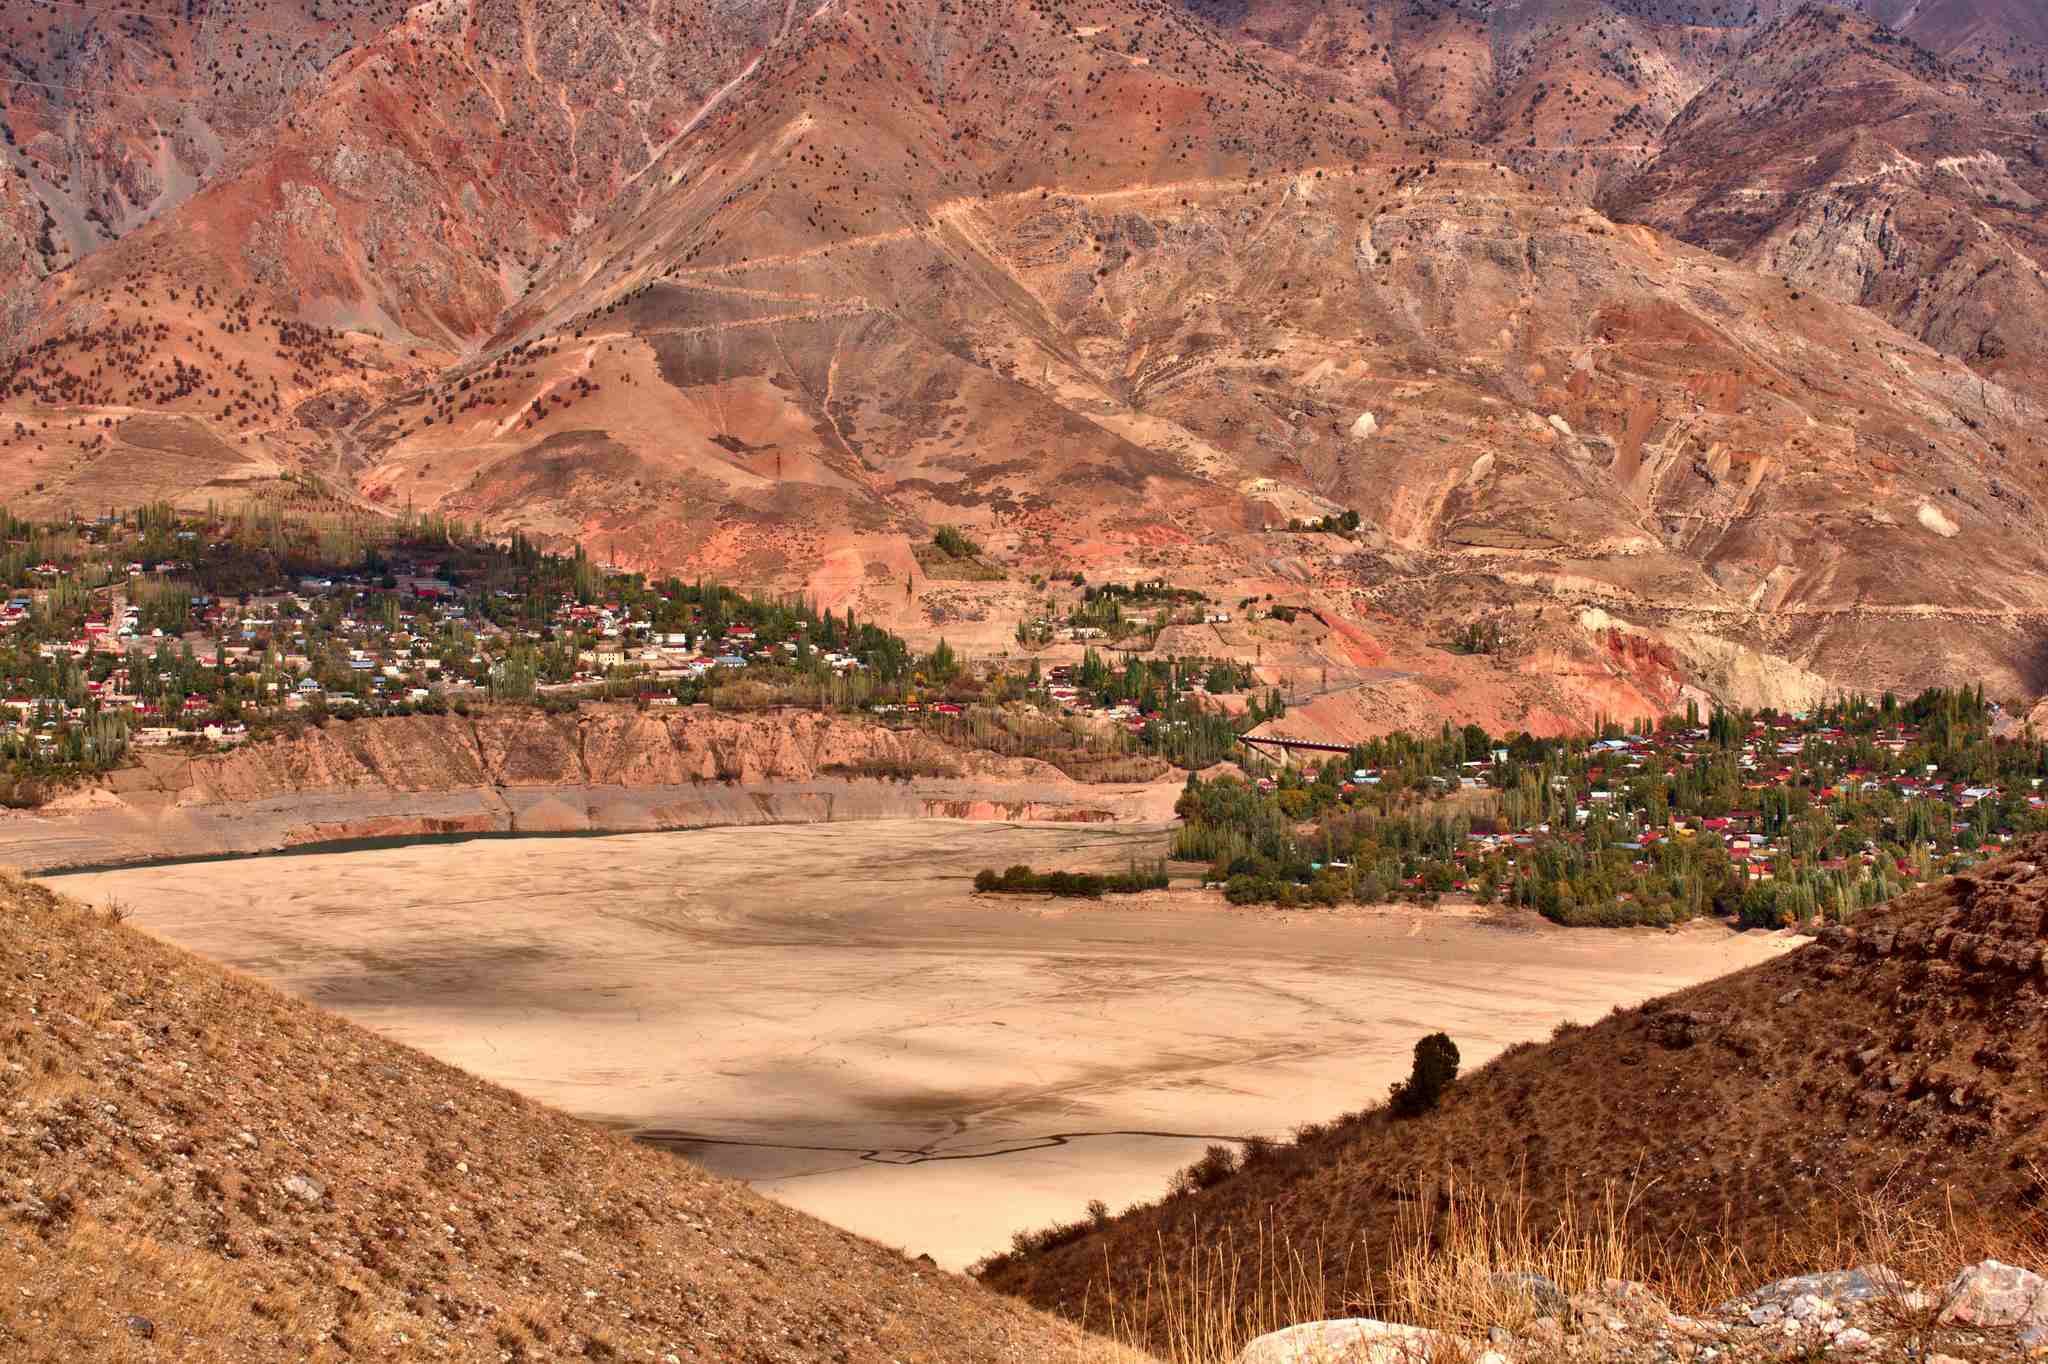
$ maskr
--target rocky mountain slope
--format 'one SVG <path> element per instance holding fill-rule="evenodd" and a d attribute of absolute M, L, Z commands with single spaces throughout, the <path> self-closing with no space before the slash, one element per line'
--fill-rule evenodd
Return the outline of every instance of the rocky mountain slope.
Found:
<path fill-rule="evenodd" d="M 806 591 L 925 636 L 977 624 L 995 641 L 1036 608 L 1030 574 L 1177 575 L 1225 600 L 1295 591 L 1417 654 L 1487 609 L 1565 620 L 1527 629 L 1516 673 L 1595 671 L 1608 626 L 1784 691 L 1982 681 L 2017 700 L 2047 690 L 2048 546 L 2037 531 L 2048 453 L 2031 379 L 2037 346 L 2022 268 L 2032 203 L 2017 104 L 1955 88 L 1958 68 L 1851 17 L 1591 3 L 1506 7 L 1175 6 L 1154 0 L 840 0 L 818 7 L 687 4 L 631 17 L 572 0 L 514 7 L 412 10 L 327 65 L 229 175 L 39 286 L 0 391 L 0 497 L 30 512 L 161 497 L 433 509 L 631 564 Z M 1945 129 L 1918 181 L 1974 185 L 1968 225 L 1953 197 L 1920 205 L 1921 232 L 1829 170 L 1788 199 L 1758 185 L 1792 165 L 1849 166 L 1828 140 L 1868 113 L 1867 101 L 1808 106 L 1898 75 L 1906 123 Z M 970 592 L 936 579 L 914 550 L 941 523 L 965 525 L 1013 572 L 1007 585 Z M 1352 507 L 1368 519 L 1358 540 L 1308 549 L 1267 532 Z M 17 194 L 0 247 L 25 260 L 39 209 Z M 1743 122 L 1765 126 L 1737 158 L 1719 150 Z M 1654 219 L 1719 256 L 1616 219 Z"/>
<path fill-rule="evenodd" d="M 12 876 L 0 879 L 0 991 L 13 1021 L 0 1043 L 0 1164 L 7 1186 L 0 1226 L 0 1350 L 14 1361 L 309 1359 L 676 1359 L 1080 1363 L 1124 1357 L 965 1281 L 813 1221 L 674 1159 L 531 1103 L 225 971 Z"/>
<path fill-rule="evenodd" d="M 1525 1198 L 1536 1235 L 1574 1209 L 1589 1228 L 1616 1197 L 1635 1235 L 1676 1255 L 1734 1245 L 1752 1270 L 1802 1269 L 1859 1242 L 1859 1198 L 1872 1195 L 1894 1207 L 1930 1199 L 1966 1229 L 1986 1224 L 2015 1239 L 2038 1222 L 2048 1164 L 2048 957 L 2048 837 L 2034 837 L 1969 873 L 1913 892 L 1787 956 L 1510 1052 L 1454 1085 L 1434 1112 L 1404 1120 L 1376 1108 L 1251 1159 L 1237 1175 L 1073 1232 L 1051 1248 L 998 1260 L 986 1282 L 1077 1317 L 1144 1300 L 1141 1287 L 1155 1267 L 1191 1272 L 1218 1242 L 1351 1248 L 1326 1257 L 1330 1301 L 1372 1301 L 1399 1237 L 1426 1223 L 1454 1185 L 1464 1197 Z"/>
<path fill-rule="evenodd" d="M 1655 161 L 1602 196 L 1601 207 L 1618 217 L 1643 221 L 1805 288 L 1868 307 L 1901 328 L 2018 392 L 2034 391 L 2048 372 L 2048 342 L 2037 322 L 2048 302 L 2048 168 L 2048 117 L 2036 92 L 1970 73 L 1879 26 L 1833 11 L 1805 8 L 1758 35 L 1663 132 Z"/>
<path fill-rule="evenodd" d="M 37 281 L 174 208 L 265 141 L 299 89 L 316 82 L 333 61 L 397 21 L 403 9 L 391 0 L 221 0 L 203 5 L 137 4 L 122 6 L 77 0 L 0 2 L 0 174 L 20 203 L 0 210 L 0 234 L 21 235 L 27 250 L 14 254 L 10 235 L 1 235 L 0 316 L 16 325 Z"/>

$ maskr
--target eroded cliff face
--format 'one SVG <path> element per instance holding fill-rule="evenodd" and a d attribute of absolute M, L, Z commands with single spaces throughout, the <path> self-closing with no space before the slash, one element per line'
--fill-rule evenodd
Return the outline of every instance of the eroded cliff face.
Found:
<path fill-rule="evenodd" d="M 894 731 L 866 721 L 803 710 L 744 716 L 695 710 L 663 712 L 604 706 L 560 716 L 526 708 L 499 709 L 470 716 L 416 716 L 329 724 L 211 758 L 148 758 L 142 767 L 114 775 L 116 793 L 160 792 L 185 805 L 257 800 L 291 794 L 372 788 L 397 792 L 447 792 L 474 788 L 605 787 L 646 788 L 706 783 L 782 783 L 883 774 L 1072 784 L 1057 769 L 1036 760 L 963 752 L 921 732 Z"/>
<path fill-rule="evenodd" d="M 1047 763 L 955 748 L 923 732 L 894 731 L 860 718 L 794 711 L 738 715 L 701 710 L 642 712 L 626 706 L 592 706 L 564 716 L 513 707 L 474 715 L 339 721 L 221 755 L 194 759 L 157 753 L 91 787 L 73 790 L 34 814 L 0 814 L 0 863 L 38 872 L 170 858 L 248 853 L 367 839 L 465 834 L 637 832 L 754 824 L 830 822 L 854 819 L 936 819 L 1084 822 L 1169 820 L 1180 785 L 1176 779 L 1106 785 L 1077 782 Z"/>

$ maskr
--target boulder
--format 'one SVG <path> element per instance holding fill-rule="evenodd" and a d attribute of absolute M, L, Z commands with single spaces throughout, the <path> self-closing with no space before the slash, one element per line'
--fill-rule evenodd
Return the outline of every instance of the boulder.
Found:
<path fill-rule="evenodd" d="M 1359 416 L 1350 428 L 1350 435 L 1353 439 L 1362 440 L 1369 439 L 1378 432 L 1377 418 L 1370 412 L 1365 412 Z"/>
<path fill-rule="evenodd" d="M 1490 1284 L 1497 1290 L 1527 1298 L 1539 1312 L 1549 1315 L 1562 1315 L 1568 1308 L 1567 1296 L 1552 1279 L 1539 1273 L 1524 1271 L 1512 1272 L 1505 1271 L 1494 1273 L 1490 1278 Z"/>
<path fill-rule="evenodd" d="M 1801 1275 L 1779 1280 L 1753 1290 L 1743 1302 L 1783 1304 L 1803 1296 L 1810 1296 L 1839 1303 L 1852 1303 L 1896 1295 L 1907 1291 L 1910 1285 L 1884 1265 L 1862 1267 Z"/>
<path fill-rule="evenodd" d="M 1466 1359 L 1470 1349 L 1432 1330 L 1370 1319 L 1354 1318 L 1305 1323 L 1255 1338 L 1238 1356 L 1237 1364 L 1427 1364 Z"/>
<path fill-rule="evenodd" d="M 1947 1289 L 1941 1314 L 1942 1321 L 1976 1327 L 1997 1327 L 2048 1323 L 2048 1281 L 2031 1271 L 1994 1260 L 1986 1260 L 1961 1270 Z"/>

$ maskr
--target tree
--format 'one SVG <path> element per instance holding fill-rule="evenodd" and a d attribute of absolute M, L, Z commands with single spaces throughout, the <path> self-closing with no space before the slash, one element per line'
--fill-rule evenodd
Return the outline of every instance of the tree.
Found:
<path fill-rule="evenodd" d="M 1460 1062 L 1458 1049 L 1446 1033 L 1439 1032 L 1423 1037 L 1415 1046 L 1411 1074 L 1407 1081 L 1396 1083 L 1391 1089 L 1390 1106 L 1395 1116 L 1405 1118 L 1420 1116 L 1436 1108 L 1444 1092 L 1457 1078 Z"/>

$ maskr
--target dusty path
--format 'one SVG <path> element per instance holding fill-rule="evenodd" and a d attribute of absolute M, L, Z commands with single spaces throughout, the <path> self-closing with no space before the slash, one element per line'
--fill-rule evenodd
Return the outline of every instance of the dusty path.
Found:
<path fill-rule="evenodd" d="M 142 927 L 315 999 L 385 1033 L 556 1106 L 668 1137 L 699 1162 L 852 1229 L 957 1266 L 1006 1243 L 1013 1229 L 1153 1195 L 1211 1139 L 1279 1133 L 1382 1098 L 1420 1033 L 1446 1028 L 1474 1064 L 1512 1041 L 1762 959 L 1786 942 L 1704 928 L 1676 934 L 1501 930 L 1437 915 L 1216 910 L 1193 890 L 1094 907 L 976 900 L 966 880 L 982 865 L 1120 866 L 1161 846 L 1160 827 L 877 822 L 425 847 L 133 870 L 60 878 L 64 890 L 94 901 L 118 896 Z"/>

